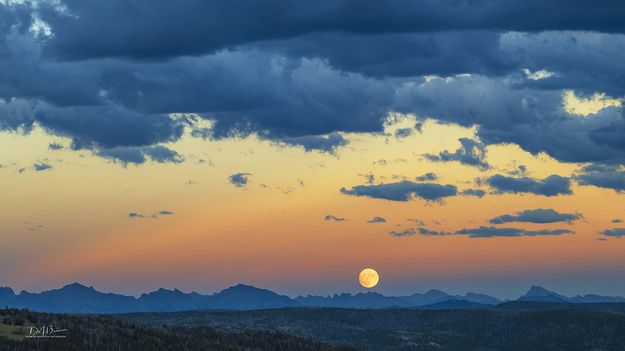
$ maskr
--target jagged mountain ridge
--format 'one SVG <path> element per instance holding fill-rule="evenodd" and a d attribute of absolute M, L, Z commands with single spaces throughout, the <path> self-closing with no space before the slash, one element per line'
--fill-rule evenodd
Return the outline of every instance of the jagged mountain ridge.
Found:
<path fill-rule="evenodd" d="M 383 308 L 457 309 L 490 307 L 504 302 L 496 298 L 485 294 L 468 293 L 464 295 L 451 295 L 439 290 L 432 289 L 424 293 L 417 293 L 406 296 L 387 296 L 374 292 L 351 294 L 343 293 L 330 296 L 300 296 L 293 298 L 249 285 L 239 284 L 210 295 L 204 295 L 194 292 L 186 293 L 177 289 L 171 290 L 162 288 L 152 292 L 142 294 L 137 298 L 120 294 L 99 292 L 95 288 L 73 283 L 58 289 L 34 293 L 23 291 L 17 294 L 10 288 L 0 288 L 0 306 L 23 308 L 43 312 L 72 313 L 91 313 L 108 314 L 138 312 L 167 312 L 201 310 L 248 310 L 299 307 L 325 307 L 378 309 Z M 582 296 L 567 297 L 537 286 L 532 286 L 526 294 L 520 297 L 517 301 L 569 303 L 625 302 L 625 298 L 590 294 Z"/>

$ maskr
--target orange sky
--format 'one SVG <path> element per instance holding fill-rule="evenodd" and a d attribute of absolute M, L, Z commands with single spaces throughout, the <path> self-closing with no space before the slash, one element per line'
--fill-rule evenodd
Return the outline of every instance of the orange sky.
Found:
<path fill-rule="evenodd" d="M 396 128 L 414 125 L 414 116 L 402 116 L 397 124 L 389 124 L 386 135 L 344 134 L 351 143 L 331 154 L 278 145 L 252 138 L 211 141 L 187 136 L 168 146 L 186 158 L 181 164 L 122 165 L 93 155 L 88 151 L 48 150 L 51 141 L 68 146 L 69 140 L 49 135 L 39 128 L 28 134 L 0 133 L 0 194 L 0 237 L 0 283 L 19 289 L 43 290 L 78 281 L 102 290 L 135 294 L 165 286 L 210 293 L 241 281 L 288 294 L 362 291 L 357 284 L 357 273 L 366 266 L 378 269 L 382 278 L 375 291 L 392 294 L 407 294 L 431 288 L 441 288 L 456 293 L 472 290 L 509 298 L 518 296 L 531 284 L 542 284 L 569 294 L 584 293 L 625 294 L 625 240 L 613 239 L 599 241 L 601 230 L 618 226 L 610 220 L 625 217 L 622 195 L 611 190 L 575 185 L 570 196 L 501 195 L 474 180 L 514 170 L 518 165 L 526 165 L 530 177 L 543 178 L 552 174 L 571 176 L 581 165 L 560 163 L 544 155 L 533 156 L 512 145 L 488 147 L 487 160 L 492 168 L 486 171 L 454 162 L 436 163 L 424 159 L 423 154 L 457 150 L 459 137 L 473 137 L 476 131 L 427 121 L 422 131 L 402 140 L 391 136 Z M 458 235 L 440 237 L 412 236 L 399 238 L 388 235 L 390 231 L 419 227 L 406 219 L 420 219 L 429 230 L 453 231 L 486 225 L 491 217 L 537 208 L 551 208 L 563 213 L 581 213 L 583 218 L 572 223 L 538 224 L 511 223 L 504 225 L 534 230 L 564 228 L 576 231 L 575 235 L 499 238 L 470 238 Z M 447 198 L 443 203 L 430 203 L 417 199 L 405 202 L 349 196 L 338 190 L 367 183 L 363 174 L 374 174 L 377 183 L 391 183 L 402 177 L 412 179 L 430 171 L 438 175 L 438 183 L 456 185 L 459 189 L 480 188 L 488 192 L 484 198 L 461 196 Z M 229 175 L 241 172 L 250 173 L 248 185 L 238 188 L 228 182 Z M 568 101 L 584 113 L 593 109 L 593 101 Z M 31 166 L 44 161 L 54 168 L 37 172 Z M 366 222 L 375 216 L 386 218 L 386 223 L 371 224 Z M 323 220 L 329 214 L 346 219 L 340 223 Z M 148 217 L 166 209 L 174 214 Z M 143 214 L 146 218 L 129 218 L 131 212 Z"/>

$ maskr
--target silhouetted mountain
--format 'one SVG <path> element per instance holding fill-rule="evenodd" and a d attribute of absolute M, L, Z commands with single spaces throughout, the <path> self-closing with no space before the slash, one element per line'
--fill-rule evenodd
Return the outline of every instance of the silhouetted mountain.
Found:
<path fill-rule="evenodd" d="M 604 303 L 625 302 L 625 298 L 621 297 L 606 296 L 602 296 L 594 294 L 588 294 L 583 296 L 579 295 L 572 297 L 568 297 L 546 289 L 539 286 L 532 286 L 529 291 L 518 299 L 518 301 L 533 301 L 537 302 L 564 303 Z"/>
<path fill-rule="evenodd" d="M 526 294 L 522 296 L 517 300 L 522 301 L 530 301 L 553 302 L 567 302 L 568 298 L 564 296 L 551 291 L 539 286 L 531 286 L 530 290 Z"/>
<path fill-rule="evenodd" d="M 256 288 L 257 287 L 241 284 L 225 289 L 218 293 L 211 296 L 208 300 L 208 308 L 221 309 L 247 310 L 260 309 L 294 307 L 299 307 L 298 303 L 287 296 L 277 294 L 269 290 Z"/>
<path fill-rule="evenodd" d="M 305 297 L 299 296 L 294 300 L 302 306 L 309 307 L 329 307 L 352 308 L 369 308 L 371 309 L 397 307 L 414 307 L 415 305 L 406 299 L 398 297 L 389 297 L 373 292 L 368 292 L 366 293 L 359 293 L 354 295 L 345 293 L 341 294 L 336 294 L 330 297 L 310 296 L 311 295 Z"/>
<path fill-rule="evenodd" d="M 419 306 L 419 309 L 430 310 L 442 310 L 463 309 L 467 309 L 484 308 L 495 307 L 491 304 L 483 304 L 469 301 L 465 300 L 453 299 L 452 300 L 448 300 L 427 305 Z"/>
<path fill-rule="evenodd" d="M 272 291 L 242 284 L 230 287 L 211 295 L 204 295 L 194 292 L 186 293 L 177 289 L 171 290 L 162 288 L 152 292 L 142 294 L 139 298 L 111 293 L 104 293 L 74 282 L 59 289 L 33 293 L 23 291 L 17 294 L 10 288 L 0 288 L 0 305 L 43 312 L 70 313 L 91 313 L 108 314 L 138 312 L 167 312 L 205 310 L 249 310 L 300 307 L 351 308 L 364 309 L 401 308 L 436 309 L 452 309 L 483 308 L 500 304 L 501 300 L 485 294 L 468 293 L 464 295 L 451 295 L 439 290 L 432 289 L 424 293 L 418 293 L 402 297 L 387 296 L 374 292 L 351 294 L 345 293 L 328 296 L 299 296 L 294 299 L 284 295 L 279 295 Z M 576 296 L 570 298 L 538 286 L 532 286 L 526 294 L 520 297 L 517 301 L 525 301 L 559 303 L 574 303 L 625 302 L 625 298 L 594 295 Z"/>

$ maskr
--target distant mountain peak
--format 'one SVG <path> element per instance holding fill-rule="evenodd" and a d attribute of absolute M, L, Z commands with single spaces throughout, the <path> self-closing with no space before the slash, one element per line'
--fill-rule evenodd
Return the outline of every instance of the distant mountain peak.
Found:
<path fill-rule="evenodd" d="M 533 284 L 525 295 L 526 296 L 556 296 L 560 297 L 563 296 L 555 292 Z"/>

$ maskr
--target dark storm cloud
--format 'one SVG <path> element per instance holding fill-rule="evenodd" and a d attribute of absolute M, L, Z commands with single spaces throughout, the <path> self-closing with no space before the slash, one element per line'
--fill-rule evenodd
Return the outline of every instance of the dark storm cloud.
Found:
<path fill-rule="evenodd" d="M 231 175 L 228 179 L 230 183 L 234 185 L 236 187 L 243 187 L 247 185 L 249 181 L 249 176 L 252 174 L 248 173 L 238 173 Z"/>
<path fill-rule="evenodd" d="M 544 179 L 537 179 L 526 177 L 514 178 L 516 177 L 509 177 L 497 174 L 492 176 L 486 180 L 487 184 L 495 189 L 500 193 L 512 193 L 517 194 L 528 193 L 551 197 L 551 196 L 566 195 L 572 194 L 571 186 L 571 182 L 569 178 L 556 175 L 551 175 Z"/>
<path fill-rule="evenodd" d="M 185 124 L 169 113 L 196 113 L 217 123 L 206 135 L 215 138 L 258 133 L 261 138 L 331 152 L 343 143 L 336 132 L 382 132 L 387 112 L 402 112 L 477 129 L 477 137 L 485 144 L 513 143 L 534 154 L 544 152 L 560 161 L 625 163 L 625 120 L 621 108 L 608 108 L 586 118 L 570 115 L 562 108 L 562 89 L 572 89 L 588 95 L 601 90 L 616 98 L 625 95 L 625 44 L 624 5 L 619 1 L 552 1 L 488 0 L 473 2 L 458 0 L 419 2 L 401 0 L 388 2 L 347 0 L 297 1 L 231 1 L 65 0 L 61 8 L 48 1 L 18 5 L 0 5 L 0 129 L 29 131 L 36 123 L 51 133 L 71 138 L 73 149 L 87 148 L 105 156 L 110 149 L 145 147 L 180 139 Z M 484 161 L 463 149 L 434 156 L 485 167 Z M 35 14 L 51 27 L 52 37 L 29 31 Z M 551 77 L 537 80 L 521 72 L 552 71 Z M 141 162 L 141 155 L 135 152 L 125 158 Z M 165 162 L 176 162 L 177 158 L 164 157 Z M 431 79 L 434 74 L 446 79 Z"/>
<path fill-rule="evenodd" d="M 530 31 L 570 29 L 616 32 L 622 32 L 625 28 L 622 21 L 625 11 L 618 0 L 603 1 L 599 3 L 588 0 L 569 1 L 561 0 L 550 1 L 488 0 L 473 2 L 453 0 L 418 2 L 405 0 L 385 2 L 370 0 L 321 0 L 313 3 L 303 0 L 285 2 L 280 0 L 260 1 L 200 1 L 186 0 L 173 2 L 165 1 L 157 2 L 146 0 L 116 0 L 102 1 L 64 0 L 72 17 L 44 9 L 40 10 L 42 16 L 55 30 L 56 35 L 46 46 L 46 50 L 61 57 L 84 58 L 119 56 L 150 59 L 183 55 L 194 55 L 212 52 L 218 49 L 253 41 L 293 37 L 316 32 L 346 32 L 360 34 L 399 32 L 423 32 L 476 29 Z M 116 18 L 116 30 L 111 30 L 110 18 Z"/>
<path fill-rule="evenodd" d="M 393 201 L 409 201 L 416 197 L 428 201 L 439 201 L 446 197 L 457 195 L 457 187 L 453 185 L 443 185 L 431 183 L 417 183 L 405 180 L 400 182 L 374 185 L 365 185 L 355 186 L 350 189 L 344 188 L 340 190 L 343 194 L 355 196 L 362 196 Z"/>
<path fill-rule="evenodd" d="M 619 165 L 613 165 L 597 164 L 584 167 L 580 173 L 576 174 L 575 178 L 580 185 L 588 185 L 605 188 L 612 189 L 618 192 L 622 192 L 625 191 L 625 172 Z"/>
<path fill-rule="evenodd" d="M 485 226 L 479 226 L 481 227 L 463 229 L 456 232 L 459 235 L 467 235 L 471 238 L 482 238 L 505 237 L 537 236 L 557 236 L 567 234 L 574 234 L 574 232 L 567 229 L 543 230 L 530 231 L 528 230 L 517 228 L 500 228 L 492 226 L 487 227 Z"/>
<path fill-rule="evenodd" d="M 486 154 L 485 145 L 472 139 L 462 138 L 458 141 L 462 144 L 459 149 L 452 153 L 448 151 L 444 151 L 436 155 L 430 154 L 425 155 L 426 158 L 431 161 L 442 161 L 440 162 L 456 161 L 466 165 L 473 166 L 485 170 L 489 168 L 489 166 L 485 161 Z"/>
<path fill-rule="evenodd" d="M 620 238 L 624 236 L 625 236 L 625 228 L 614 228 L 612 229 L 607 229 L 602 231 L 601 234 L 606 236 Z"/>
<path fill-rule="evenodd" d="M 490 219 L 490 223 L 495 224 L 499 224 L 513 222 L 540 223 L 572 222 L 573 221 L 582 218 L 581 214 L 577 213 L 560 213 L 552 209 L 535 209 L 533 210 L 524 210 L 512 215 L 503 215 Z"/>

